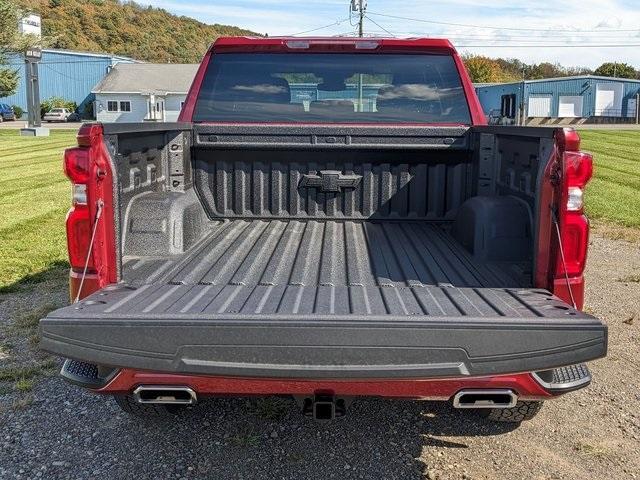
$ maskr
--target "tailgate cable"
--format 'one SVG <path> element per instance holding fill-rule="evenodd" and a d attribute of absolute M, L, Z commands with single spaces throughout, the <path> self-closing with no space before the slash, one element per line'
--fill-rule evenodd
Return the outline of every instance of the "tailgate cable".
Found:
<path fill-rule="evenodd" d="M 565 280 L 570 297 L 573 308 L 577 310 L 577 307 L 567 271 L 565 257 L 564 252 L 559 225 L 559 223 L 555 209 L 551 207 L 552 219 L 554 224 L 558 242 L 560 255 L 564 273 Z"/>
<path fill-rule="evenodd" d="M 94 242 L 97 229 L 98 222 L 102 214 L 104 203 L 102 199 L 100 199 L 96 202 L 97 208 L 96 215 L 95 215 L 92 232 L 91 238 L 86 258 L 85 263 L 76 297 L 73 303 L 77 303 L 80 299 L 80 297 L 87 272 L 88 268 L 88 264 L 90 259 Z"/>

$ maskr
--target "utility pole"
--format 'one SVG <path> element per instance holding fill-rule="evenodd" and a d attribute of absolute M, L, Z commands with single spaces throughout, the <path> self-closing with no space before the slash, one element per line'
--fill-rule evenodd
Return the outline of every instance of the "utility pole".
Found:
<path fill-rule="evenodd" d="M 526 83 L 525 64 L 522 67 L 522 72 L 521 91 L 519 108 L 518 117 L 518 125 L 525 125 L 526 121 L 525 112 L 525 94 L 526 86 L 525 88 Z"/>
<path fill-rule="evenodd" d="M 364 19 L 367 6 L 366 0 L 351 0 L 351 11 L 359 11 L 358 36 L 360 37 L 364 37 Z M 364 112 L 363 91 L 363 75 L 361 72 L 358 76 L 358 97 L 357 112 Z"/>
<path fill-rule="evenodd" d="M 351 0 L 351 12 L 359 12 L 359 20 L 358 29 L 359 37 L 364 37 L 364 19 L 367 6 L 366 0 Z"/>

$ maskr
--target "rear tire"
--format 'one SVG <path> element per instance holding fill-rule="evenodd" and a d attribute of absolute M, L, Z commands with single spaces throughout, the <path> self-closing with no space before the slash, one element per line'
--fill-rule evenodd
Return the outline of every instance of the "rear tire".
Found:
<path fill-rule="evenodd" d="M 114 399 L 116 403 L 125 413 L 139 417 L 146 418 L 157 418 L 174 416 L 186 410 L 186 406 L 176 405 L 148 404 L 142 404 L 136 401 L 132 395 L 115 395 Z"/>
<path fill-rule="evenodd" d="M 538 413 L 542 407 L 543 403 L 542 401 L 518 401 L 516 405 L 512 408 L 479 410 L 480 415 L 491 421 L 511 423 L 518 423 L 533 419 Z"/>

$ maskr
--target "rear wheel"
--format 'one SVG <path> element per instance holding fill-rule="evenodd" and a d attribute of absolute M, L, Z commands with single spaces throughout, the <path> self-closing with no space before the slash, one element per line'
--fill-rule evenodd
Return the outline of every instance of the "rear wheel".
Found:
<path fill-rule="evenodd" d="M 478 413 L 489 420 L 497 422 L 519 423 L 534 418 L 542 408 L 543 402 L 539 401 L 518 401 L 514 407 L 501 409 L 495 409 L 479 410 Z"/>
<path fill-rule="evenodd" d="M 126 413 L 140 417 L 147 418 L 155 418 L 173 416 L 178 414 L 186 410 L 186 406 L 180 405 L 144 404 L 139 403 L 132 395 L 115 395 L 114 399 L 117 405 Z"/>

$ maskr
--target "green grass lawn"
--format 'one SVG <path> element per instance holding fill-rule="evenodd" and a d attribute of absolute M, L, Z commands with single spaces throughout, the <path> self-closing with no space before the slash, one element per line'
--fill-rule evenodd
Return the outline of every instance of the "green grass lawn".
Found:
<path fill-rule="evenodd" d="M 588 186 L 585 199 L 587 211 L 590 218 L 623 225 L 630 227 L 640 227 L 640 130 L 624 130 L 620 131 L 604 130 L 581 130 L 580 134 L 582 141 L 582 149 L 594 154 L 595 172 L 594 177 Z"/>
<path fill-rule="evenodd" d="M 70 184 L 62 172 L 62 154 L 64 149 L 75 144 L 76 131 L 51 130 L 51 137 L 20 137 L 17 130 L 0 130 L 0 288 L 5 288 L 19 280 L 24 280 L 53 268 L 59 268 L 67 261 L 64 220 L 70 203 Z"/>
<path fill-rule="evenodd" d="M 75 131 L 52 130 L 49 138 L 19 137 L 16 130 L 0 130 L 0 249 L 0 290 L 20 281 L 24 282 L 49 270 L 62 268 L 67 261 L 64 228 L 64 219 L 70 203 L 70 186 L 62 171 L 62 153 L 65 148 L 75 144 Z M 595 176 L 588 188 L 586 200 L 589 216 L 605 222 L 640 228 L 640 131 L 585 130 L 581 132 L 583 148 L 595 154 Z"/>

